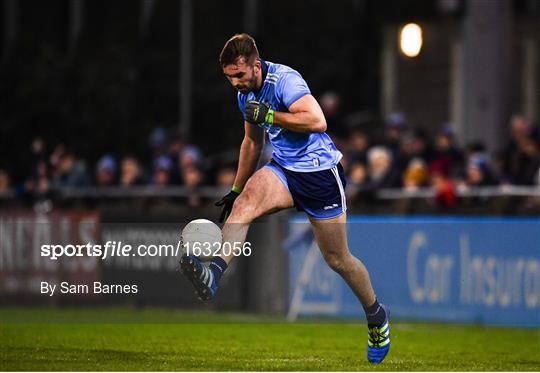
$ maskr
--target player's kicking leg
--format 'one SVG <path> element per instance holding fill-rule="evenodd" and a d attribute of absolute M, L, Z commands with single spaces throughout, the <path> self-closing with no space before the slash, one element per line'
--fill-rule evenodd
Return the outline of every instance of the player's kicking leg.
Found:
<path fill-rule="evenodd" d="M 344 279 L 360 301 L 365 311 L 368 324 L 368 360 L 372 363 L 377 364 L 383 361 L 390 349 L 389 315 L 385 306 L 378 303 L 370 279 L 369 274 L 363 263 L 352 255 L 348 249 L 346 226 L 346 212 L 338 217 L 325 220 L 318 220 L 310 218 L 316 240 L 328 265 Z"/>
<path fill-rule="evenodd" d="M 276 174 L 266 166 L 256 172 L 248 181 L 244 189 L 235 202 L 232 210 L 222 230 L 223 236 L 223 245 L 240 246 L 244 243 L 250 223 L 255 219 L 273 210 L 293 207 L 294 203 L 290 193 Z M 223 255 L 214 257 L 207 268 L 199 259 L 193 256 L 183 256 L 180 261 L 181 271 L 193 285 L 198 296 L 203 300 L 209 300 L 213 298 L 217 290 L 217 285 L 223 273 L 234 256 L 230 252 L 228 256 Z"/>

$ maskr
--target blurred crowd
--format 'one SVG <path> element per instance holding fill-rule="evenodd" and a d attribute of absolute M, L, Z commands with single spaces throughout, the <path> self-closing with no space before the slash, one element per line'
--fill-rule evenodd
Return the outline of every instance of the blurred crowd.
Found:
<path fill-rule="evenodd" d="M 230 187 L 234 181 L 235 173 L 235 164 L 220 161 L 210 164 L 209 159 L 205 158 L 197 146 L 187 143 L 180 136 L 172 135 L 160 126 L 154 130 L 149 138 L 149 147 L 152 153 L 150 164 L 144 164 L 137 155 L 131 154 L 118 155 L 112 153 L 103 155 L 93 164 L 78 155 L 75 151 L 65 144 L 55 144 L 51 150 L 41 138 L 35 138 L 31 145 L 31 166 L 26 179 L 21 185 L 10 186 L 10 179 L 6 170 L 0 170 L 0 192 L 13 187 L 17 194 L 45 195 L 61 188 L 98 187 L 111 187 L 128 188 L 136 186 L 153 186 L 157 187 L 176 186 L 184 186 L 190 189 L 195 189 L 204 185 L 216 185 Z"/>
<path fill-rule="evenodd" d="M 540 130 L 522 115 L 515 115 L 510 119 L 507 146 L 496 154 L 489 154 L 481 142 L 458 146 L 452 124 L 442 124 L 431 137 L 423 130 L 408 123 L 404 113 L 392 113 L 383 122 L 378 136 L 360 125 L 349 127 L 343 123 L 343 117 L 338 116 L 338 96 L 329 93 L 320 98 L 321 105 L 327 117 L 329 132 L 344 155 L 342 162 L 348 179 L 347 192 L 350 198 L 372 199 L 378 190 L 388 188 L 400 188 L 409 193 L 424 187 L 435 188 L 437 201 L 444 206 L 454 206 L 456 199 L 456 191 L 478 186 L 515 185 L 540 185 Z M 143 163 L 136 154 L 104 154 L 92 164 L 64 144 L 54 144 L 51 148 L 40 138 L 34 139 L 31 145 L 32 162 L 25 181 L 13 186 L 7 170 L 0 170 L 0 193 L 9 190 L 15 190 L 17 194 L 44 195 L 60 188 L 70 187 L 74 188 L 90 186 L 128 188 L 134 186 L 185 186 L 191 191 L 203 186 L 231 187 L 235 177 L 237 152 L 227 163 L 223 157 L 205 157 L 197 146 L 160 127 L 151 132 L 148 143 L 152 161 Z M 261 163 L 271 159 L 271 148 L 268 144 L 264 151 Z"/>
<path fill-rule="evenodd" d="M 454 207 L 457 202 L 457 192 L 470 190 L 475 187 L 483 187 L 507 185 L 540 186 L 540 128 L 534 127 L 528 119 L 521 115 L 514 115 L 510 120 L 508 132 L 508 141 L 505 147 L 495 154 L 490 154 L 481 141 L 471 143 L 461 148 L 457 143 L 454 130 L 450 123 L 442 124 L 431 138 L 424 130 L 408 126 L 404 113 L 393 113 L 384 121 L 384 134 L 378 139 L 371 136 L 361 128 L 353 129 L 345 139 L 337 140 L 346 154 L 342 162 L 348 176 L 348 193 L 350 198 L 361 198 L 366 201 L 374 197 L 377 190 L 388 188 L 400 188 L 405 192 L 411 193 L 423 188 L 430 188 L 435 191 L 436 202 L 443 207 Z"/>

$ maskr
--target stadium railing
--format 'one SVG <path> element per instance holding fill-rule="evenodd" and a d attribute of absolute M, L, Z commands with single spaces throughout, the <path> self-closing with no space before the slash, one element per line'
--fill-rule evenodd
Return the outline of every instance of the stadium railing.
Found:
<path fill-rule="evenodd" d="M 540 186 L 526 186 L 502 185 L 500 186 L 456 188 L 455 192 L 457 196 L 466 198 L 473 197 L 503 197 L 507 196 L 518 197 L 540 197 Z M 377 192 L 377 197 L 384 200 L 388 200 L 414 198 L 432 198 L 437 194 L 433 188 L 420 188 L 413 190 L 409 190 L 402 188 L 393 188 L 391 189 L 382 189 Z"/>
<path fill-rule="evenodd" d="M 183 186 L 174 186 L 158 187 L 154 186 L 112 187 L 103 187 L 91 186 L 89 187 L 65 187 L 53 189 L 46 196 L 55 199 L 100 198 L 108 198 L 173 197 L 184 198 L 194 196 L 205 198 L 220 198 L 227 188 L 208 186 L 193 189 Z M 475 197 L 540 197 L 540 186 L 500 185 L 502 186 L 455 188 L 455 196 L 464 198 Z M 436 191 L 428 186 L 411 190 L 400 188 L 379 189 L 375 193 L 375 198 L 382 200 L 432 198 L 436 196 Z M 0 192 L 0 200 L 17 199 L 17 194 L 12 190 Z"/>

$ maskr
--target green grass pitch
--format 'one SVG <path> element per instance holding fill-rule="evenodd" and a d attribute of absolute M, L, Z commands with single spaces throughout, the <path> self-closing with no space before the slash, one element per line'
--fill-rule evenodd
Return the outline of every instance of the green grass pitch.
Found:
<path fill-rule="evenodd" d="M 385 362 L 377 367 L 366 363 L 366 328 L 362 322 L 300 322 L 290 324 L 277 319 L 246 315 L 184 312 L 169 310 L 96 309 L 92 310 L 18 309 L 0 309 L 1 370 L 9 371 L 18 370 L 32 371 L 71 370 L 125 371 L 194 370 L 226 371 L 231 370 L 342 371 L 371 370 L 414 371 L 465 370 L 517 370 L 528 371 L 540 369 L 540 329 L 514 329 L 436 324 L 392 323 L 392 349 Z"/>

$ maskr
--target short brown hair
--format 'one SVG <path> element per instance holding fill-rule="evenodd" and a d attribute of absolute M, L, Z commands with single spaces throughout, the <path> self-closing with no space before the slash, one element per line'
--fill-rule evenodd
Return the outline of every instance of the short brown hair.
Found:
<path fill-rule="evenodd" d="M 219 59 L 220 65 L 223 67 L 228 65 L 237 63 L 239 58 L 244 57 L 247 63 L 251 64 L 260 56 L 254 38 L 245 33 L 235 35 L 227 41 L 220 54 Z"/>

